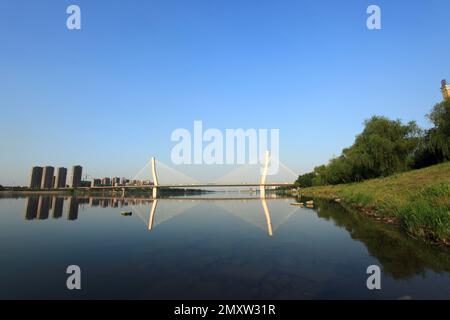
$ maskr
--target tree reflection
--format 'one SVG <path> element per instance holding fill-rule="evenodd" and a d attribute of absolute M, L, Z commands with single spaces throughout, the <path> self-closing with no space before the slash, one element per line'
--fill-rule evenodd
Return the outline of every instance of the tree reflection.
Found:
<path fill-rule="evenodd" d="M 405 279 L 410 278 L 416 275 L 424 275 L 427 268 L 437 272 L 450 272 L 450 253 L 448 249 L 425 244 L 417 240 L 412 239 L 394 227 L 385 225 L 374 221 L 364 216 L 357 212 L 343 208 L 340 204 L 322 200 L 316 200 L 318 207 L 317 213 L 320 218 L 333 221 L 337 227 L 338 226 L 347 230 L 353 239 L 360 241 L 365 245 L 370 255 L 378 259 L 382 265 L 385 273 L 390 275 L 395 278 L 401 278 Z"/>

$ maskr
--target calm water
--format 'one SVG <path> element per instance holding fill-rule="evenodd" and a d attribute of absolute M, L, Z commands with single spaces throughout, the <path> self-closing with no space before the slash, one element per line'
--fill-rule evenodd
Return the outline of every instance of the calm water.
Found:
<path fill-rule="evenodd" d="M 319 202 L 313 210 L 290 205 L 293 199 L 242 200 L 212 199 L 224 195 L 212 194 L 209 200 L 161 199 L 156 202 L 134 199 L 48 197 L 0 198 L 0 298 L 95 298 L 266 299 L 361 298 L 365 299 L 450 298 L 450 251 L 427 246 L 408 238 L 394 230 L 345 210 L 335 203 Z M 70 291 L 66 289 L 66 267 L 73 264 L 79 265 L 82 271 L 82 291 Z M 366 286 L 366 268 L 374 263 L 382 268 L 381 290 L 369 291 Z M 132 216 L 121 216 L 121 210 L 132 210 Z"/>

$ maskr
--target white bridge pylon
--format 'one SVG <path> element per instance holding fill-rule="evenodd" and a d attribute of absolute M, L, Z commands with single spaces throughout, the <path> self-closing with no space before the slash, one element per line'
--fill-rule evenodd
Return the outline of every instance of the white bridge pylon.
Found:
<path fill-rule="evenodd" d="M 153 180 L 152 193 L 152 197 L 156 199 L 159 197 L 159 189 L 164 188 L 181 188 L 204 187 L 259 187 L 259 193 L 261 198 L 266 198 L 266 187 L 289 186 L 293 184 L 287 183 L 267 183 L 267 178 L 270 160 L 270 152 L 267 150 L 265 153 L 264 162 L 264 166 L 261 177 L 259 183 L 234 183 L 230 184 L 220 183 L 203 183 L 181 184 L 161 184 L 159 183 L 156 165 L 156 161 L 155 157 L 151 157 L 151 168 Z"/>
<path fill-rule="evenodd" d="M 263 173 L 261 177 L 260 186 L 260 196 L 261 198 L 265 198 L 266 194 L 265 193 L 265 186 L 267 175 L 269 165 L 270 157 L 270 152 L 267 150 L 265 154 L 265 160 Z"/>
<path fill-rule="evenodd" d="M 155 157 L 152 157 L 151 159 L 152 173 L 154 186 L 152 190 L 152 197 L 156 199 L 157 198 L 159 194 L 158 185 L 159 185 L 158 180 L 156 169 L 156 161 Z"/>

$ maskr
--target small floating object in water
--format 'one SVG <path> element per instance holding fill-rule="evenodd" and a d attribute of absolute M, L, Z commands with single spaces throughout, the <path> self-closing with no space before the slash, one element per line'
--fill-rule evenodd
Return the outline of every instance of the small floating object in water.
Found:
<path fill-rule="evenodd" d="M 310 204 L 306 205 L 307 208 L 314 208 L 314 205 Z"/>
<path fill-rule="evenodd" d="M 130 211 L 122 211 L 121 214 L 123 216 L 131 216 L 132 214 L 132 212 Z"/>
<path fill-rule="evenodd" d="M 314 204 L 313 200 L 310 200 L 305 203 L 308 205 L 314 205 Z"/>
<path fill-rule="evenodd" d="M 295 203 L 291 203 L 291 205 L 300 206 L 304 206 L 304 205 L 301 201 L 300 203 L 296 202 L 293 202 Z"/>
<path fill-rule="evenodd" d="M 336 202 L 339 203 L 341 202 L 341 199 L 339 198 L 337 198 L 333 200 Z"/>

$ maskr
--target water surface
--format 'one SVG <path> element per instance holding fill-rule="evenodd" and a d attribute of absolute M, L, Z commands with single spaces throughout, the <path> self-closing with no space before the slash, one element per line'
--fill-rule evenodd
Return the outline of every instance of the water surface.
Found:
<path fill-rule="evenodd" d="M 35 299 L 62 298 L 191 299 L 395 299 L 450 298 L 450 252 L 446 249 L 429 246 L 409 238 L 394 228 L 390 228 L 344 209 L 337 203 L 318 202 L 313 209 L 292 206 L 293 199 L 229 199 L 227 194 L 211 194 L 200 199 L 161 199 L 155 202 L 147 199 L 82 198 L 51 196 L 37 196 L 0 199 L 0 298 L 31 298 Z M 82 271 L 82 291 L 71 291 L 66 288 L 66 268 L 70 265 L 79 265 Z M 379 265 L 382 271 L 381 290 L 368 290 L 366 286 L 367 275 L 366 270 L 369 265 Z M 132 211 L 132 216 L 123 216 L 120 211 Z"/>

